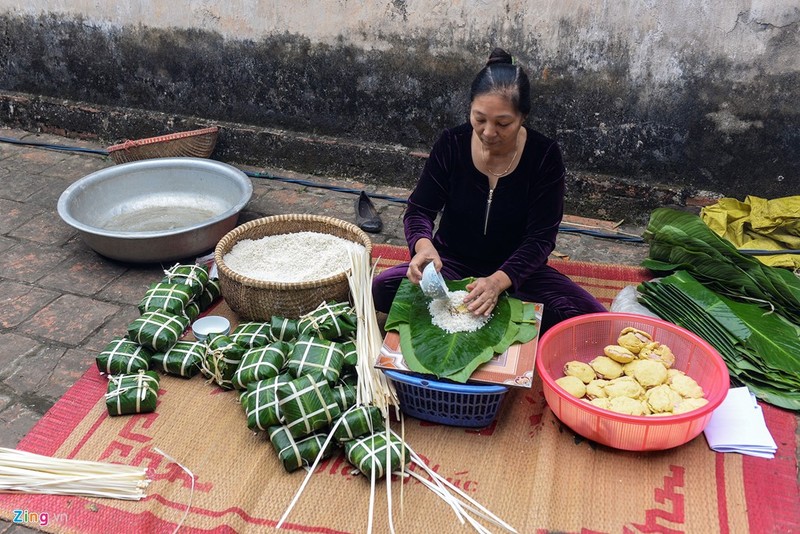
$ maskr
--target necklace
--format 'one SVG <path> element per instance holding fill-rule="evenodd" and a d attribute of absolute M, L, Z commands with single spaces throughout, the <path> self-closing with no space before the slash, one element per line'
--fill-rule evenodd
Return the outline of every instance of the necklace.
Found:
<path fill-rule="evenodd" d="M 484 159 L 484 163 L 487 171 L 491 174 L 496 177 L 501 177 L 505 175 L 509 172 L 515 161 L 519 149 L 516 149 L 513 155 L 509 164 L 505 170 L 499 173 L 497 173 L 491 170 L 488 165 L 488 155 L 485 148 L 483 144 L 481 144 L 481 148 Z"/>

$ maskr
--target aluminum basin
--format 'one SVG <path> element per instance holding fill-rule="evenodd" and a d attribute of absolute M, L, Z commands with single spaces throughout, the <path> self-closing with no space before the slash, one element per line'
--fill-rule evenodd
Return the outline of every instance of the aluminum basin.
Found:
<path fill-rule="evenodd" d="M 179 157 L 143 160 L 109 167 L 86 176 L 69 186 L 58 199 L 58 213 L 65 222 L 77 230 L 87 245 L 103 256 L 120 261 L 139 263 L 165 262 L 188 258 L 213 249 L 218 241 L 236 226 L 239 214 L 252 196 L 252 182 L 242 171 L 224 163 L 198 158 Z"/>

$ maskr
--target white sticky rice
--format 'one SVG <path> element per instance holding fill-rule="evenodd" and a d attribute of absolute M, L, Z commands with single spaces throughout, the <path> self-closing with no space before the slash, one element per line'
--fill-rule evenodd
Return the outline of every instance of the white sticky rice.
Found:
<path fill-rule="evenodd" d="M 447 293 L 450 299 L 435 299 L 430 302 L 429 306 L 429 310 L 432 320 L 432 324 L 451 334 L 458 332 L 471 332 L 477 330 L 485 325 L 492 318 L 483 315 L 477 316 L 468 310 L 464 311 L 459 311 L 459 309 L 466 309 L 462 306 L 464 299 L 469 292 L 460 290 Z"/>
<path fill-rule="evenodd" d="M 339 274 L 350 268 L 350 257 L 348 251 L 349 246 L 364 247 L 356 243 L 333 235 L 315 232 L 296 232 L 288 234 L 281 234 L 255 239 L 245 239 L 237 242 L 223 258 L 227 267 L 240 274 L 255 279 L 272 282 L 292 283 L 321 280 Z"/>

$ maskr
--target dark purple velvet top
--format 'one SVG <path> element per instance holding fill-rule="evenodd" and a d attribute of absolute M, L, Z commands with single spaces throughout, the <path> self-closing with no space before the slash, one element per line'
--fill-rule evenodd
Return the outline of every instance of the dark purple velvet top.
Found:
<path fill-rule="evenodd" d="M 444 131 L 433 147 L 417 185 L 409 198 L 404 220 L 405 235 L 413 257 L 415 243 L 421 238 L 430 237 L 445 262 L 450 258 L 475 268 L 474 276 L 487 276 L 499 269 L 506 273 L 512 281 L 512 290 L 543 265 L 554 248 L 559 226 L 563 215 L 564 181 L 565 171 L 560 150 L 556 142 L 526 127 L 527 139 L 517 168 L 510 174 L 500 178 L 489 202 L 489 185 L 487 176 L 476 170 L 471 157 L 472 126 L 467 123 Z M 442 211 L 438 230 L 432 238 L 436 217 Z"/>

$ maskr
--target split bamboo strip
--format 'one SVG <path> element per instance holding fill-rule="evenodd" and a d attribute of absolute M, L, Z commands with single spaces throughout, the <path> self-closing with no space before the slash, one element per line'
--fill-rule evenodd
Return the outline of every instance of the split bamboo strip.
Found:
<path fill-rule="evenodd" d="M 195 488 L 195 477 L 192 471 L 187 468 L 172 457 L 158 448 L 154 448 L 154 451 L 158 453 L 171 462 L 177 465 L 190 476 L 191 482 L 191 488 L 189 501 L 182 517 L 173 532 L 173 534 L 177 533 L 187 518 L 192 505 Z"/>
<path fill-rule="evenodd" d="M 130 466 L 100 462 L 54 458 L 14 449 L 0 448 L 0 491 L 61 495 L 74 495 L 127 500 L 139 500 L 145 496 L 144 490 L 150 483 L 146 469 Z"/>
<path fill-rule="evenodd" d="M 466 509 L 473 509 L 473 507 L 480 511 L 479 515 L 499 526 L 513 533 L 518 533 L 515 529 L 487 509 L 475 500 L 427 466 L 422 458 L 410 447 L 407 445 L 413 462 L 426 472 L 436 486 L 445 493 L 441 493 L 437 490 L 433 491 L 450 504 L 455 507 L 456 514 L 460 520 L 462 515 L 480 532 L 484 532 L 479 527 L 484 528 L 476 523 L 473 518 L 466 513 Z M 469 503 L 466 505 L 456 497 L 450 494 L 450 489 Z M 417 474 L 409 470 L 406 472 L 413 476 Z"/>
<path fill-rule="evenodd" d="M 358 327 L 356 331 L 356 349 L 358 357 L 357 370 L 358 375 L 357 404 L 372 405 L 380 409 L 385 419 L 388 418 L 388 410 L 390 406 L 399 407 L 399 402 L 393 385 L 380 370 L 375 367 L 383 343 L 372 296 L 372 282 L 375 266 L 370 266 L 370 257 L 365 248 L 349 245 L 351 268 L 347 273 L 348 280 L 358 320 Z"/>

